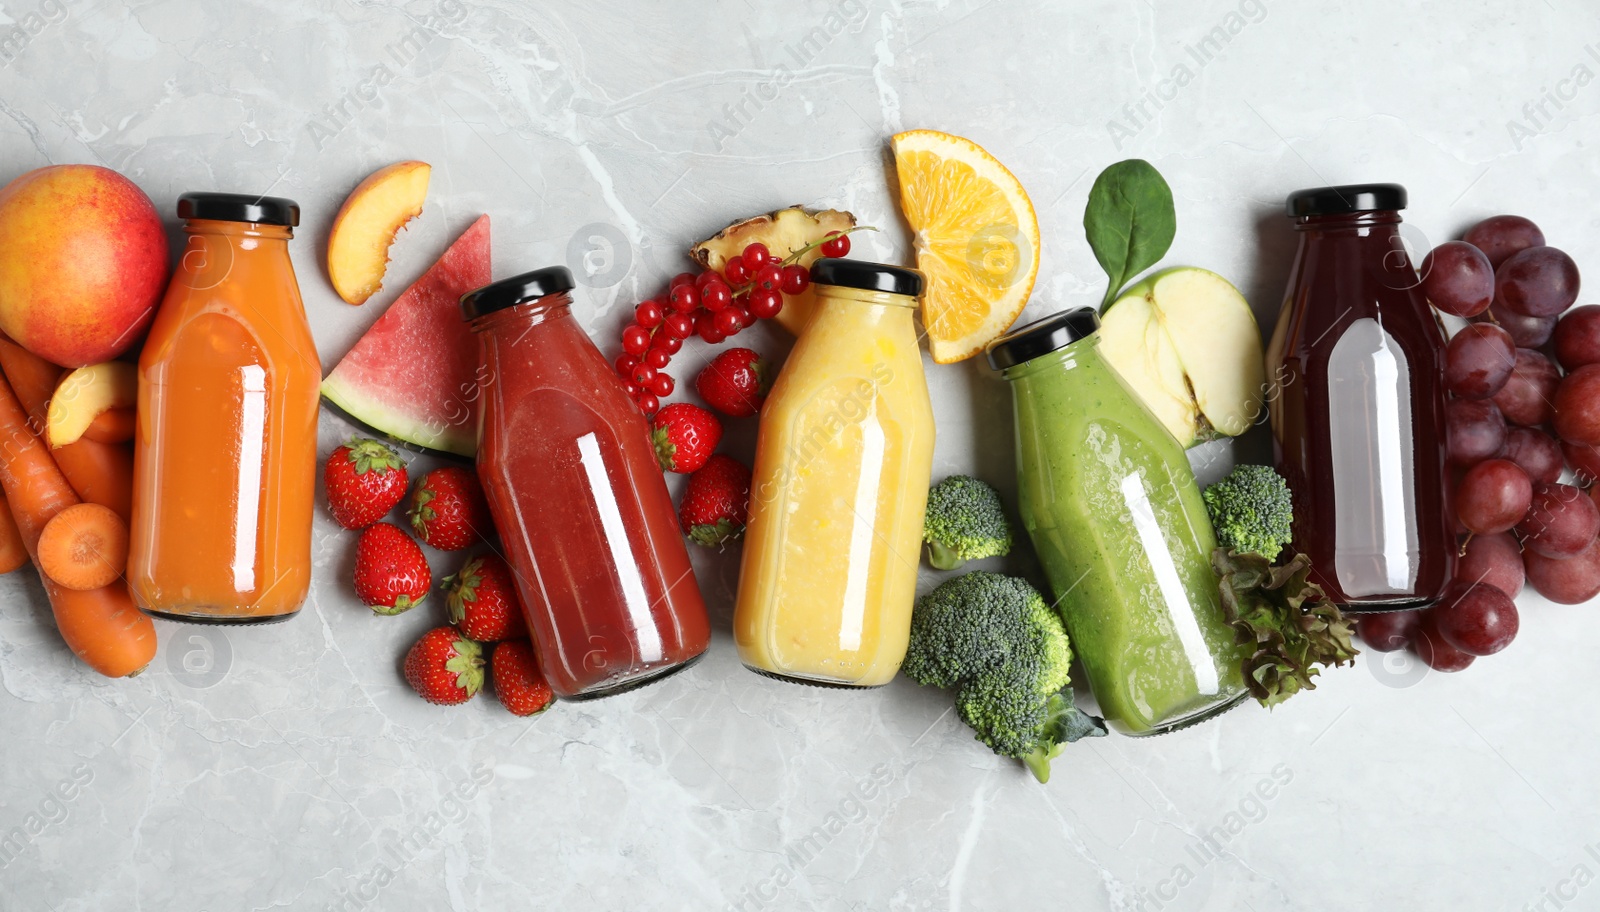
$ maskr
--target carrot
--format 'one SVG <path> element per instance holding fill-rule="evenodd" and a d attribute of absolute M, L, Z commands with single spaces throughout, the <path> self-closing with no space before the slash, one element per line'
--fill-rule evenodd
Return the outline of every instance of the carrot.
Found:
<path fill-rule="evenodd" d="M 57 625 L 68 645 L 78 657 L 104 676 L 121 677 L 136 674 L 147 666 L 156 653 L 156 638 L 153 623 L 135 607 L 123 581 L 90 591 L 65 589 L 47 576 L 42 577 Z M 39 541 L 47 523 L 62 511 L 80 501 L 42 442 L 28 429 L 26 412 L 8 383 L 0 383 L 0 482 L 19 531 L 37 565 Z"/>
<path fill-rule="evenodd" d="M 108 507 L 126 521 L 131 523 L 131 508 L 133 481 L 133 453 L 129 444 L 109 444 L 91 440 L 81 439 L 71 444 L 50 451 L 70 485 L 82 500 Z"/>
<path fill-rule="evenodd" d="M 43 526 L 37 547 L 40 572 L 65 588 L 82 591 L 98 589 L 115 583 L 126 572 L 128 551 L 128 525 L 109 508 L 94 503 L 80 503 L 60 511 Z"/>
<path fill-rule="evenodd" d="M 3 496 L 0 494 L 0 574 L 9 573 L 28 563 L 28 554 L 20 533 Z"/>
<path fill-rule="evenodd" d="M 131 449 L 126 446 L 86 439 L 50 451 L 71 487 L 82 500 L 109 507 L 126 521 L 130 521 L 133 479 L 133 461 Z M 7 337 L 0 335 L 0 366 L 18 401 L 28 416 L 28 427 L 42 436 L 48 403 L 64 370 L 21 347 Z"/>
<path fill-rule="evenodd" d="M 64 369 L 35 355 L 4 335 L 0 333 L 0 365 L 16 396 L 28 413 L 29 425 L 37 436 L 43 434 L 47 405 L 65 371 Z"/>
<path fill-rule="evenodd" d="M 119 407 L 107 409 L 96 415 L 84 433 L 84 438 L 104 443 L 122 443 L 132 439 L 135 431 L 135 409 L 131 407 Z"/>

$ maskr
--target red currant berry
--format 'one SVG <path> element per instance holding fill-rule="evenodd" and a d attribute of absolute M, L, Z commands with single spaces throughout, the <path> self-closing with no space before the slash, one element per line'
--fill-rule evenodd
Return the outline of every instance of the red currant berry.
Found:
<path fill-rule="evenodd" d="M 755 271 L 752 278 L 756 288 L 775 291 L 780 290 L 783 280 L 783 270 L 776 265 L 768 264 Z"/>
<path fill-rule="evenodd" d="M 741 255 L 744 264 L 751 273 L 768 263 L 769 251 L 765 244 L 758 242 L 753 242 L 745 247 Z"/>
<path fill-rule="evenodd" d="M 614 365 L 619 375 L 626 378 L 640 362 L 637 357 L 625 353 L 618 356 L 614 363 Z"/>
<path fill-rule="evenodd" d="M 669 288 L 676 288 L 683 285 L 693 285 L 695 278 L 694 274 L 686 272 L 682 272 L 674 276 L 669 285 Z"/>
<path fill-rule="evenodd" d="M 630 397 L 637 397 L 641 390 L 639 386 L 631 380 L 624 380 L 624 387 Z"/>
<path fill-rule="evenodd" d="M 663 398 L 670 396 L 675 387 L 675 380 L 668 374 L 658 372 L 650 386 L 649 391 L 658 397 Z"/>
<path fill-rule="evenodd" d="M 740 314 L 743 309 L 736 306 L 731 306 L 716 313 L 713 318 L 715 329 L 726 337 L 737 334 L 743 326 Z"/>
<path fill-rule="evenodd" d="M 682 312 L 674 312 L 665 318 L 663 326 L 664 331 L 679 340 L 687 338 L 693 331 L 693 319 L 689 314 Z"/>
<path fill-rule="evenodd" d="M 782 266 L 784 263 L 784 258 L 774 253 L 769 255 L 768 262 L 771 265 Z"/>
<path fill-rule="evenodd" d="M 749 280 L 750 271 L 746 266 L 742 258 L 736 257 L 728 261 L 724 269 L 726 281 L 733 285 L 743 285 Z"/>
<path fill-rule="evenodd" d="M 733 298 L 731 290 L 724 284 L 717 284 L 706 287 L 701 293 L 701 304 L 708 311 L 715 312 L 725 308 L 732 303 Z"/>
<path fill-rule="evenodd" d="M 643 363 L 659 371 L 669 363 L 673 354 L 663 348 L 652 346 L 643 356 Z M 681 340 L 677 343 L 681 346 Z"/>
<path fill-rule="evenodd" d="M 809 273 L 807 269 L 796 264 L 792 264 L 782 268 L 782 278 L 780 289 L 784 294 L 795 295 L 803 293 L 810 284 Z"/>
<path fill-rule="evenodd" d="M 747 328 L 755 324 L 758 319 L 750 313 L 747 305 L 743 307 L 729 308 L 736 312 L 739 318 L 741 328 Z"/>
<path fill-rule="evenodd" d="M 823 256 L 832 258 L 847 256 L 851 248 L 849 237 L 836 231 L 828 233 L 825 240 L 820 249 Z"/>
<path fill-rule="evenodd" d="M 635 306 L 635 320 L 644 329 L 653 329 L 660 325 L 664 315 L 664 311 L 660 303 L 654 300 L 647 300 Z"/>
<path fill-rule="evenodd" d="M 645 364 L 641 364 L 635 367 L 630 376 L 631 379 L 642 388 L 648 388 L 657 373 L 655 369 Z"/>
<path fill-rule="evenodd" d="M 697 273 L 693 284 L 699 289 L 703 289 L 709 284 L 722 281 L 721 276 L 710 270 Z"/>
<path fill-rule="evenodd" d="M 748 311 L 754 318 L 765 319 L 775 317 L 781 310 L 783 302 L 780 292 L 764 289 L 758 289 L 749 295 Z"/>
<path fill-rule="evenodd" d="M 655 335 L 652 341 L 651 351 L 660 350 L 670 355 L 675 354 L 682 348 L 683 340 L 674 336 L 664 330 Z"/>
<path fill-rule="evenodd" d="M 651 337 L 649 331 L 637 324 L 630 324 L 622 330 L 621 338 L 623 349 L 627 354 L 635 356 L 641 355 L 648 349 Z"/>
<path fill-rule="evenodd" d="M 702 340 L 709 344 L 715 345 L 725 340 L 725 335 L 715 327 L 715 315 L 710 313 L 702 313 L 696 324 L 696 331 Z"/>
<path fill-rule="evenodd" d="M 674 311 L 683 314 L 690 313 L 699 307 L 700 301 L 698 291 L 692 283 L 674 286 L 670 293 L 670 302 Z"/>
<path fill-rule="evenodd" d="M 652 415 L 659 410 L 660 405 L 658 397 L 653 394 L 646 392 L 642 392 L 635 399 L 640 409 L 647 415 Z"/>

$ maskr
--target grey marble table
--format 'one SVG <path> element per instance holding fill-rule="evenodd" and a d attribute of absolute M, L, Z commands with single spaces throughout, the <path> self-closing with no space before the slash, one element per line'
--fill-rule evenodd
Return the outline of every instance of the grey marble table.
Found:
<path fill-rule="evenodd" d="M 1365 657 L 1272 713 L 1250 705 L 1196 729 L 1144 742 L 1112 736 L 1070 748 L 1046 787 L 973 741 L 943 694 L 899 681 L 875 692 L 843 693 L 776 684 L 742 670 L 728 634 L 737 551 L 695 555 L 718 632 L 709 655 L 691 671 L 639 692 L 517 721 L 491 700 L 443 710 L 416 699 L 397 671 L 405 646 L 440 617 L 437 603 L 396 619 L 371 617 L 349 590 L 352 538 L 318 510 L 315 591 L 299 618 L 273 628 L 217 630 L 158 623 L 162 655 L 139 679 L 107 682 L 75 662 L 59 640 L 31 569 L 0 581 L 0 910 L 732 909 L 925 910 L 1563 909 L 1600 905 L 1600 782 L 1594 774 L 1600 633 L 1593 606 L 1559 607 L 1525 595 L 1523 632 L 1510 650 L 1455 676 L 1428 674 L 1401 656 Z M 304 205 L 294 256 L 324 367 L 330 367 L 388 303 L 480 213 L 492 214 L 496 275 L 564 262 L 582 272 L 581 320 L 609 345 L 632 305 L 684 266 L 683 248 L 733 218 L 796 202 L 844 207 L 885 231 L 857 241 L 857 255 L 904 261 L 909 240 L 890 195 L 886 137 L 906 127 L 945 129 L 980 141 L 1022 178 L 1038 208 L 1045 246 L 1031 314 L 1097 299 L 1103 279 L 1081 236 L 1080 218 L 1093 173 L 1119 157 L 1147 157 L 1177 194 L 1179 233 L 1168 262 L 1207 266 L 1237 281 L 1270 329 L 1293 249 L 1280 202 L 1298 186 L 1376 180 L 1407 183 L 1417 237 L 1437 242 L 1500 210 L 1531 216 L 1584 266 L 1599 270 L 1600 19 L 1581 1 L 1016 3 L 1009 0 L 515 3 L 504 0 L 295 2 L 4 0 L 0 26 L 0 181 L 50 162 L 104 163 L 138 181 L 168 218 L 184 190 L 271 191 Z M 337 300 L 319 258 L 333 212 L 360 176 L 404 157 L 435 165 L 427 210 L 397 242 L 385 292 L 361 309 Z M 939 429 L 935 474 L 973 471 L 1012 489 L 1007 392 L 986 367 L 929 365 Z M 1211 466 L 1266 454 L 1261 433 L 1197 454 Z M 325 454 L 352 429 L 325 413 L 319 442 Z M 763 326 L 753 344 L 779 355 L 789 341 Z M 731 428 L 731 451 L 749 455 L 754 427 Z M 691 344 L 679 376 L 705 357 Z M 456 562 L 432 552 L 436 576 Z"/>

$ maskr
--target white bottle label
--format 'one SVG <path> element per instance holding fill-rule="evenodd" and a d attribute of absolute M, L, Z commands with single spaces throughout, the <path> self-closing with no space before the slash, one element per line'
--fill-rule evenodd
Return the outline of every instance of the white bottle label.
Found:
<path fill-rule="evenodd" d="M 1328 362 L 1329 424 L 1335 508 L 1335 574 L 1343 591 L 1351 598 L 1413 594 L 1420 566 L 1419 534 L 1415 498 L 1413 423 L 1409 365 L 1404 353 L 1376 319 L 1364 318 L 1353 322 L 1336 344 Z"/>

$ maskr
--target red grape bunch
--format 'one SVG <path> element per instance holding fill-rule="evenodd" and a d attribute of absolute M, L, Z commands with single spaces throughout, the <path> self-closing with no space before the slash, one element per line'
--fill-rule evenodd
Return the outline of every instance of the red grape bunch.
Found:
<path fill-rule="evenodd" d="M 1436 310 L 1473 321 L 1451 338 L 1445 352 L 1444 382 L 1452 400 L 1447 405 L 1447 455 L 1453 482 L 1451 504 L 1458 533 L 1465 536 L 1452 585 L 1438 605 L 1424 611 L 1370 615 L 1359 620 L 1359 634 L 1370 647 L 1385 652 L 1408 647 L 1433 669 L 1455 672 L 1508 646 L 1518 631 L 1519 617 L 1514 601 L 1526 582 L 1551 601 L 1576 605 L 1600 594 L 1600 436 L 1600 305 L 1575 306 L 1581 285 L 1578 267 L 1566 253 L 1547 245 L 1539 227 L 1522 217 L 1502 215 L 1478 223 L 1460 240 L 1439 245 L 1423 260 L 1423 288 Z M 1565 468 L 1573 469 L 1575 484 L 1560 483 Z"/>
<path fill-rule="evenodd" d="M 665 369 L 690 335 L 697 335 L 708 344 L 717 344 L 762 320 L 777 316 L 783 306 L 783 294 L 798 295 L 810 286 L 809 272 L 797 262 L 805 254 L 818 247 L 823 256 L 842 257 L 850 253 L 849 235 L 835 231 L 783 258 L 771 253 L 763 242 L 753 242 L 726 263 L 721 274 L 714 270 L 676 274 L 664 296 L 644 301 L 635 306 L 633 319 L 621 330 L 622 351 L 614 365 L 630 395 L 648 416 L 660 409 L 660 402 L 674 391 L 676 383 Z"/>

